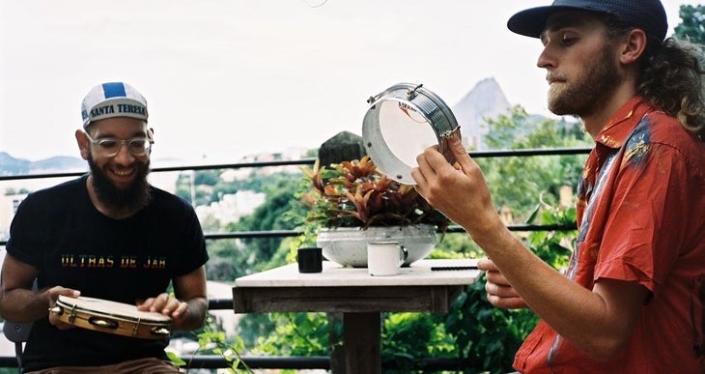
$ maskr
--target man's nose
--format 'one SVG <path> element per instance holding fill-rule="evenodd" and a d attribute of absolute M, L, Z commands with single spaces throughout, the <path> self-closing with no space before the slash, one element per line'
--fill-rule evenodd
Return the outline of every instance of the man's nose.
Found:
<path fill-rule="evenodd" d="M 553 55 L 548 46 L 545 46 L 542 51 L 538 58 L 537 62 L 537 66 L 544 69 L 555 68 L 556 64 L 555 56 Z"/>
<path fill-rule="evenodd" d="M 128 144 L 124 142 L 122 144 L 121 142 L 118 152 L 114 157 L 115 162 L 125 165 L 131 164 L 135 159 L 135 157 L 130 153 Z"/>

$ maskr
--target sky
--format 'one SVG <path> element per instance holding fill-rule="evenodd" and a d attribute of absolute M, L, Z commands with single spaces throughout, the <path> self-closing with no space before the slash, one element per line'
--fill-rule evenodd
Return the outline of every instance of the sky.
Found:
<path fill-rule="evenodd" d="M 494 77 L 511 103 L 521 105 L 531 113 L 547 115 L 545 73 L 535 65 L 541 46 L 538 40 L 515 35 L 506 29 L 506 19 L 519 10 L 551 2 L 534 0 L 189 0 L 1 0 L 0 5 L 0 149 L 16 157 L 34 161 L 58 155 L 79 156 L 73 132 L 81 127 L 80 102 L 91 87 L 105 81 L 126 81 L 135 87 L 147 98 L 156 143 L 153 150 L 153 166 L 177 160 L 185 165 L 236 162 L 247 155 L 317 147 L 341 130 L 361 134 L 362 120 L 368 108 L 367 98 L 399 82 L 422 83 L 453 106 L 480 80 Z M 701 4 L 705 1 L 663 0 L 669 19 L 669 35 L 679 22 L 678 9 L 681 4 Z"/>

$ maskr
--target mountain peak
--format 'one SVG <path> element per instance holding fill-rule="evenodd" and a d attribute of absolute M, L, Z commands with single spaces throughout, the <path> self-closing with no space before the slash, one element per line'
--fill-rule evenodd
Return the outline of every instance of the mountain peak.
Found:
<path fill-rule="evenodd" d="M 501 88 L 495 79 L 491 77 L 479 81 L 452 109 L 460 126 L 464 145 L 476 148 L 482 148 L 481 138 L 488 132 L 486 118 L 494 118 L 499 115 L 508 113 L 511 109 L 511 105 L 504 94 Z"/>

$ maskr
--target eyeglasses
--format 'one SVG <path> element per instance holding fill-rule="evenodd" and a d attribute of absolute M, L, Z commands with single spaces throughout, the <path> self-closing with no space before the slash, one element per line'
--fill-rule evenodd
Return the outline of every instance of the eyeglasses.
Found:
<path fill-rule="evenodd" d="M 108 157 L 112 157 L 118 154 L 123 145 L 127 145 L 127 148 L 130 154 L 136 157 L 142 157 L 148 155 L 151 149 L 151 145 L 155 142 L 147 137 L 136 137 L 128 139 L 105 138 L 97 139 L 93 139 L 87 132 L 86 135 L 90 142 L 97 147 L 98 152 L 103 156 Z"/>

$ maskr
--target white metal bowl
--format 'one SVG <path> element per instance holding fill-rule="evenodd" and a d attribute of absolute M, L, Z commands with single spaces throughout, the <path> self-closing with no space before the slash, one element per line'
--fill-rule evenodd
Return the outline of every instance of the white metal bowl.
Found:
<path fill-rule="evenodd" d="M 323 255 L 329 260 L 344 266 L 355 267 L 367 267 L 367 243 L 371 241 L 390 240 L 397 241 L 406 248 L 409 254 L 403 266 L 407 266 L 416 261 L 424 258 L 433 248 L 436 243 L 436 229 L 434 225 L 419 225 L 380 227 L 370 227 L 365 230 L 353 227 L 321 229 L 317 237 L 317 245 L 322 248 Z"/>

